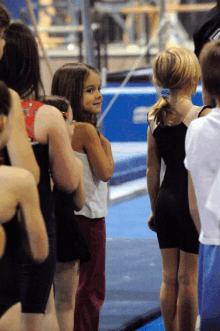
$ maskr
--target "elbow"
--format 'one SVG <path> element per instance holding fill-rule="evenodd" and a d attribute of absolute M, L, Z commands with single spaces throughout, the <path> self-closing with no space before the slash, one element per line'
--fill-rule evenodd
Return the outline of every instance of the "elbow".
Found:
<path fill-rule="evenodd" d="M 100 176 L 100 180 L 102 180 L 104 182 L 108 182 L 111 178 L 113 174 L 114 173 L 105 173 L 107 174 L 102 174 L 104 175 Z"/>
<path fill-rule="evenodd" d="M 104 172 L 98 176 L 100 180 L 102 180 L 104 182 L 108 182 L 111 178 L 113 174 L 114 170 L 114 168 L 111 169 L 110 167 L 109 169 L 105 169 L 105 172 Z"/>
<path fill-rule="evenodd" d="M 74 210 L 78 212 L 81 210 L 82 210 L 83 207 L 85 203 L 86 198 L 85 196 L 85 192 L 84 190 L 84 194 L 82 194 L 78 199 L 77 195 L 78 195 L 76 191 L 76 196 L 73 196 L 73 200 Z"/>
<path fill-rule="evenodd" d="M 54 182 L 58 188 L 68 194 L 70 194 L 76 191 L 79 185 L 80 178 L 79 177 L 76 173 L 70 173 L 68 177 L 61 178 L 61 176 L 58 180 L 54 180 Z"/>
<path fill-rule="evenodd" d="M 42 252 L 34 255 L 33 260 L 34 258 L 35 263 L 39 264 L 44 262 L 47 258 L 48 257 L 48 253 L 45 251 L 46 252 Z"/>
<path fill-rule="evenodd" d="M 38 238 L 35 239 L 35 243 L 32 244 L 32 255 L 35 262 L 39 264 L 45 261 L 47 258 L 49 254 L 49 247 L 48 240 L 46 234 L 44 235 L 40 234 Z"/>
<path fill-rule="evenodd" d="M 75 204 L 74 202 L 74 210 L 78 212 L 81 211 L 84 205 L 84 202 L 83 204 L 81 203 L 82 204 L 79 203 Z"/>

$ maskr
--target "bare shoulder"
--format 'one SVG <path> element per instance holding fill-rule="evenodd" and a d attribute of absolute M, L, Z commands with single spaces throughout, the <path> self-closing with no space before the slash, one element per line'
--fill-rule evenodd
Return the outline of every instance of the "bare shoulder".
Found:
<path fill-rule="evenodd" d="M 56 108 L 52 106 L 48 105 L 42 105 L 38 110 L 36 114 L 34 126 L 35 132 L 35 136 L 38 142 L 44 144 L 48 143 L 48 136 L 54 137 L 59 134 L 63 135 L 62 134 L 64 129 L 65 130 L 66 128 L 65 123 L 62 115 L 60 111 Z"/>
<path fill-rule="evenodd" d="M 89 123 L 79 122 L 75 122 L 75 129 L 77 132 L 81 132 L 82 134 L 91 136 L 94 135 L 96 136 L 97 135 L 97 131 L 95 127 L 91 124 Z"/>
<path fill-rule="evenodd" d="M 17 92 L 10 88 L 9 87 L 9 91 L 12 98 L 17 100 L 18 98 L 20 101 L 20 98 Z"/>
<path fill-rule="evenodd" d="M 88 142 L 92 143 L 94 140 L 99 138 L 96 128 L 91 124 L 89 123 L 77 122 L 75 123 L 73 139 L 74 142 L 79 141 L 81 141 L 83 145 L 84 144 L 87 142 Z"/>
<path fill-rule="evenodd" d="M 96 143 L 98 139 L 99 140 L 100 140 L 96 129 L 93 125 L 89 123 L 79 122 L 75 122 L 74 125 L 74 134 L 72 140 L 72 146 L 74 150 L 75 151 L 83 153 L 87 150 L 88 144 L 90 145 Z"/>
<path fill-rule="evenodd" d="M 38 110 L 37 114 L 43 116 L 41 115 L 47 116 L 51 116 L 55 118 L 55 119 L 57 118 L 61 118 L 62 116 L 61 112 L 55 107 L 53 106 L 44 104 L 44 105 L 41 106 Z"/>

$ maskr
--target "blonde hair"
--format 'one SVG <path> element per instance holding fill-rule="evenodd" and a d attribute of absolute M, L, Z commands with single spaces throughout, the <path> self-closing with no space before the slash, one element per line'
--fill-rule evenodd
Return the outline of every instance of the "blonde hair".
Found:
<path fill-rule="evenodd" d="M 178 90 L 194 92 L 195 88 L 198 83 L 201 73 L 200 66 L 198 60 L 196 56 L 193 52 L 186 48 L 182 47 L 171 47 L 157 55 L 154 61 L 153 66 L 153 78 L 154 84 L 162 88 L 166 88 L 171 90 Z M 157 124 L 163 125 L 167 124 L 168 126 L 172 121 L 175 116 L 176 111 L 170 104 L 168 98 L 161 96 L 156 104 L 152 108 L 150 115 L 152 115 Z"/>

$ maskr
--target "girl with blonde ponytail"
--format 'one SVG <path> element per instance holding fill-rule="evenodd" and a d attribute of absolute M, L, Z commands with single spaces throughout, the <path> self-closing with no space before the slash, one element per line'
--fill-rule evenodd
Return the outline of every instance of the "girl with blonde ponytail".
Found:
<path fill-rule="evenodd" d="M 194 53 L 183 47 L 172 47 L 160 53 L 155 59 L 153 66 L 153 80 L 160 97 L 149 113 L 147 169 L 147 182 L 152 212 L 148 220 L 149 227 L 157 233 L 162 259 L 162 282 L 160 296 L 161 308 L 165 331 L 194 331 L 198 312 L 197 295 L 197 262 L 199 245 L 198 240 L 198 234 L 190 214 L 188 202 L 188 186 L 187 171 L 184 166 L 185 150 L 185 137 L 187 129 L 191 121 L 199 116 L 203 116 L 210 112 L 210 108 L 194 106 L 190 98 L 195 92 L 201 74 L 199 63 Z M 166 166 L 165 176 L 160 186 L 160 171 L 162 158 Z"/>

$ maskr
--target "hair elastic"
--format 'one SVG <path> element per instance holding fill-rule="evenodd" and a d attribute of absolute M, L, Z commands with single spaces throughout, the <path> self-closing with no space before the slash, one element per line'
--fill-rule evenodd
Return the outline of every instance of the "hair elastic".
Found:
<path fill-rule="evenodd" d="M 162 88 L 160 94 L 161 98 L 162 97 L 168 98 L 170 94 L 170 89 L 166 88 Z"/>
<path fill-rule="evenodd" d="M 69 117 L 69 114 L 66 112 L 62 112 L 62 114 L 65 119 Z"/>

